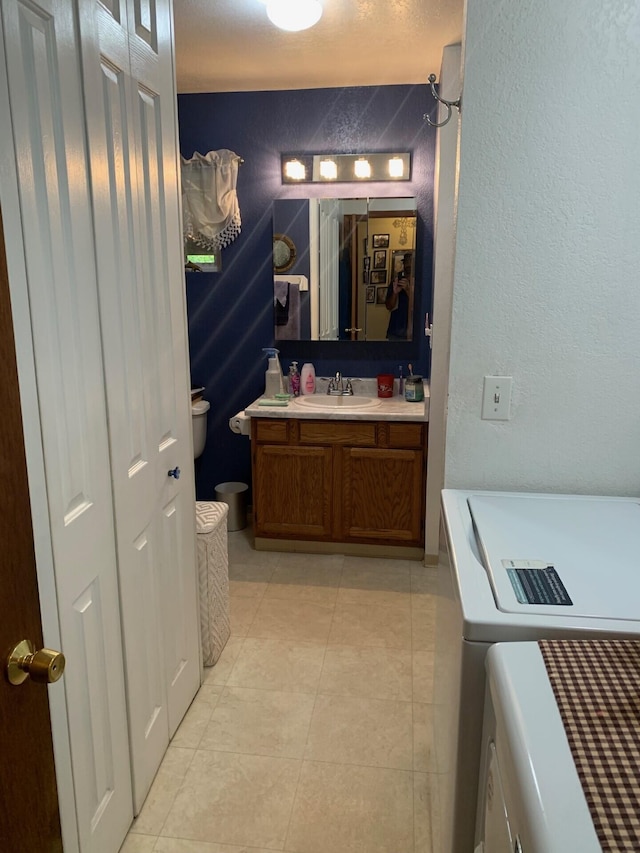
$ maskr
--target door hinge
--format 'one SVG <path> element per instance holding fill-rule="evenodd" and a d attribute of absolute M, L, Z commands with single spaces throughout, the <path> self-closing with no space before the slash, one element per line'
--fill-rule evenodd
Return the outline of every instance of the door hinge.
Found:
<path fill-rule="evenodd" d="M 424 332 L 425 336 L 429 338 L 429 343 L 430 349 L 432 346 L 432 335 L 433 327 L 429 320 L 429 314 L 428 311 L 425 315 L 425 325 Z"/>

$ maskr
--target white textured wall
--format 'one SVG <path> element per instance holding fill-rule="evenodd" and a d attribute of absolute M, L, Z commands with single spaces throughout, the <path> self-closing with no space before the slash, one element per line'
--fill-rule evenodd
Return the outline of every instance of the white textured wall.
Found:
<path fill-rule="evenodd" d="M 447 486 L 628 494 L 640 494 L 640 16 L 637 0 L 518 0 L 468 0 L 466 29 L 457 244 L 455 264 L 445 481 Z M 480 418 L 483 375 L 512 375 L 514 380 L 511 422 L 485 422 Z"/>
<path fill-rule="evenodd" d="M 429 440 L 426 493 L 425 549 L 428 562 L 437 561 L 440 511 L 440 494 L 445 478 L 445 455 L 446 415 L 449 375 L 452 295 L 453 293 L 457 197 L 459 122 L 459 112 L 453 110 L 451 119 L 437 131 L 436 156 L 436 169 L 434 187 L 435 217 L 434 230 L 434 285 L 432 349 L 430 383 Z M 461 44 L 445 46 L 438 80 L 441 97 L 454 102 L 459 96 L 461 87 Z M 443 122 L 448 114 L 446 108 L 441 104 L 433 113 L 433 120 Z"/>

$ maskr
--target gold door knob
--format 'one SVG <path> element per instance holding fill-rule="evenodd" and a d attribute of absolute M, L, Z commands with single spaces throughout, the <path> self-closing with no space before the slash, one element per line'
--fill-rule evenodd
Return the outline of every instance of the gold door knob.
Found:
<path fill-rule="evenodd" d="M 14 685 L 20 685 L 30 676 L 33 681 L 41 683 L 54 683 L 62 676 L 65 666 L 65 658 L 63 653 L 46 648 L 36 651 L 32 642 L 28 640 L 22 640 L 13 650 L 8 657 L 6 671 L 9 682 Z"/>

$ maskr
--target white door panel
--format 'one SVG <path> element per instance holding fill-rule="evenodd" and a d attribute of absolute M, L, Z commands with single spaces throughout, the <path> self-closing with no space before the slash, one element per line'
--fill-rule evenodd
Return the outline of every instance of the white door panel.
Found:
<path fill-rule="evenodd" d="M 184 276 L 177 148 L 177 128 L 171 3 L 134 0 L 129 6 L 130 28 L 137 35 L 130 40 L 131 71 L 137 94 L 136 116 L 139 121 L 138 180 L 140 227 L 147 249 L 143 271 L 152 338 L 149 343 L 148 386 L 155 388 L 152 404 L 158 452 L 156 462 L 159 501 L 155 508 L 166 520 L 163 524 L 165 545 L 162 588 L 164 636 L 172 640 L 164 645 L 170 737 L 174 734 L 198 687 L 200 680 L 199 628 L 195 544 L 195 499 Z M 177 466 L 182 470 L 180 479 L 169 478 L 167 472 Z"/>
<path fill-rule="evenodd" d="M 94 0 L 84 3 L 81 20 L 88 131 L 106 386 L 110 425 L 110 445 L 119 570 L 122 626 L 125 649 L 125 669 L 135 811 L 140 809 L 169 741 L 163 652 L 163 633 L 159 617 L 161 597 L 159 567 L 161 552 L 158 547 L 153 505 L 157 481 L 155 459 L 157 451 L 150 408 L 154 388 L 146 367 L 150 359 L 147 342 L 150 322 L 141 285 L 144 260 L 136 245 L 138 194 L 133 96 L 130 76 L 128 34 L 119 22 L 124 17 L 119 5 L 112 6 L 115 16 Z"/>
<path fill-rule="evenodd" d="M 31 316 L 31 327 L 40 410 L 43 450 L 62 644 L 67 661 L 65 678 L 78 828 L 82 850 L 94 853 L 110 852 L 127 831 L 132 814 L 115 550 L 113 546 L 112 504 L 91 211 L 87 190 L 87 175 L 77 43 L 72 6 L 64 0 L 36 3 L 2 2 L 2 11 L 7 57 L 9 89 Z"/>
<path fill-rule="evenodd" d="M 163 22 L 165 40 L 171 37 L 167 3 L 131 4 L 127 20 L 125 3 L 108 8 L 95 0 L 86 0 L 81 18 L 85 86 L 94 207 L 105 372 L 110 423 L 110 445 L 117 534 L 135 810 L 140 811 L 168 743 L 200 684 L 194 545 L 194 495 L 188 382 L 184 305 L 173 294 L 182 298 L 183 274 L 178 221 L 166 212 L 178 205 L 176 185 L 166 185 L 165 172 L 175 176 L 175 97 L 171 85 L 169 104 L 162 88 L 163 74 L 156 50 Z M 163 110 L 168 114 L 173 135 L 171 146 L 164 145 Z M 179 481 L 167 475 L 177 465 L 182 471 Z M 132 68 L 145 75 L 142 82 L 133 75 Z M 165 199 L 165 185 L 173 197 Z"/>

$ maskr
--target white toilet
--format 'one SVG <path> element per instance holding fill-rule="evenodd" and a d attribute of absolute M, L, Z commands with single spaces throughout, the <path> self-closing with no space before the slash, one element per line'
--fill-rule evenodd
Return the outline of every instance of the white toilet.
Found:
<path fill-rule="evenodd" d="M 192 403 L 192 421 L 193 435 L 194 459 L 198 458 L 203 452 L 205 446 L 207 433 L 207 414 L 211 404 L 207 401 L 202 399 Z"/>

